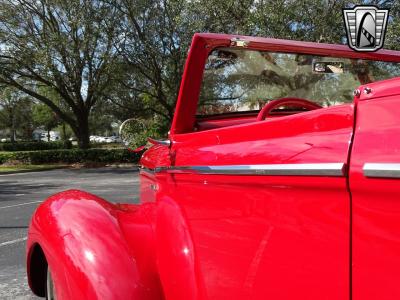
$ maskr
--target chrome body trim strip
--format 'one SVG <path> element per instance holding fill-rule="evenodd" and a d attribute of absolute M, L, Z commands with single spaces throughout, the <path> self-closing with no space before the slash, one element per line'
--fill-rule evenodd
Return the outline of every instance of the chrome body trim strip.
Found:
<path fill-rule="evenodd" d="M 276 176 L 323 176 L 342 177 L 346 175 L 345 163 L 308 163 L 306 164 L 275 164 L 253 165 L 232 165 L 210 166 L 185 166 L 163 167 L 159 167 L 154 169 L 142 168 L 141 170 L 148 172 L 157 173 L 166 172 L 176 174 L 209 174 L 232 175 L 253 175 Z"/>
<path fill-rule="evenodd" d="M 365 177 L 386 178 L 400 178 L 400 163 L 365 163 L 363 167 L 363 173 Z"/>
<path fill-rule="evenodd" d="M 155 169 L 148 168 L 143 166 L 142 165 L 139 169 L 139 172 L 144 172 L 152 174 L 153 174 L 157 173 L 155 171 Z"/>
<path fill-rule="evenodd" d="M 159 140 L 148 137 L 147 139 L 148 141 L 149 142 L 154 145 L 160 145 L 169 146 L 171 145 L 171 141 L 169 140 Z"/>

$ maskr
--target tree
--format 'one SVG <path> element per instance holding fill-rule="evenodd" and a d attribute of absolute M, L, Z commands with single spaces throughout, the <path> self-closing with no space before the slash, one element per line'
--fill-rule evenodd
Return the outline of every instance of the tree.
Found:
<path fill-rule="evenodd" d="M 22 129 L 24 136 L 31 138 L 32 129 L 31 118 L 30 119 L 31 111 L 31 99 L 25 96 L 19 91 L 9 87 L 0 90 L 0 127 L 10 130 L 10 139 L 13 143 L 16 139 L 17 135 L 17 129 Z"/>
<path fill-rule="evenodd" d="M 130 97 L 111 97 L 112 101 L 122 107 L 133 109 L 141 106 L 134 103 L 141 102 L 145 109 L 163 117 L 168 122 L 172 120 L 184 64 L 193 34 L 197 32 L 217 32 L 253 35 L 268 35 L 272 37 L 287 37 L 291 38 L 304 36 L 305 32 L 309 33 L 308 39 L 332 40 L 340 37 L 344 30 L 339 29 L 335 31 L 334 38 L 322 36 L 324 32 L 332 33 L 327 26 L 318 28 L 321 32 L 317 32 L 309 22 L 321 12 L 311 12 L 316 2 L 309 0 L 304 3 L 299 4 L 295 1 L 263 1 L 247 0 L 241 1 L 229 0 L 225 1 L 205 0 L 196 1 L 174 0 L 165 0 L 161 1 L 151 0 L 135 1 L 121 0 L 116 3 L 118 8 L 124 17 L 121 30 L 124 34 L 119 41 L 117 48 L 125 63 L 126 72 L 120 72 L 125 75 L 120 81 L 119 93 L 123 92 Z M 336 24 L 342 21 L 340 8 L 336 14 L 330 18 L 336 29 L 341 27 Z M 333 4 L 328 3 L 319 10 L 327 9 L 324 15 L 328 15 L 329 8 L 333 8 Z M 304 6 L 312 15 L 304 16 L 303 12 Z M 322 26 L 323 20 L 317 24 Z"/>
<path fill-rule="evenodd" d="M 123 61 L 119 65 L 123 75 L 118 81 L 119 85 L 117 94 L 110 94 L 109 100 L 119 107 L 119 111 L 123 110 L 132 112 L 150 119 L 149 113 L 163 117 L 158 119 L 162 128 L 166 129 L 173 116 L 175 106 L 187 53 L 194 33 L 211 31 L 232 33 L 237 32 L 239 28 L 245 28 L 249 18 L 246 14 L 232 22 L 232 18 L 227 15 L 220 19 L 213 15 L 215 6 L 220 6 L 223 12 L 227 1 L 220 3 L 214 0 L 203 1 L 167 0 L 160 1 L 156 0 L 142 0 L 136 1 L 120 0 L 116 2 L 116 6 L 123 17 L 120 30 L 123 34 L 115 46 Z M 230 1 L 233 10 L 238 13 L 246 9 L 240 9 L 242 2 L 250 3 L 254 1 Z"/>
<path fill-rule="evenodd" d="M 50 107 L 57 115 L 69 125 L 74 132 L 81 148 L 87 148 L 89 143 L 89 116 L 94 105 L 105 99 L 104 91 L 112 85 L 114 72 L 113 67 L 116 57 L 113 46 L 118 36 L 118 22 L 120 18 L 115 7 L 110 3 L 102 1 L 58 0 L 52 1 L 40 0 L 36 1 L 22 0 L 3 0 L 0 4 L 0 73 L 0 83 L 9 85 L 35 98 Z M 58 104 L 41 91 L 43 87 L 57 95 L 61 101 Z"/>
<path fill-rule="evenodd" d="M 191 4 L 187 1 L 180 0 L 174 1 L 160 1 L 152 0 L 136 1 L 122 0 L 117 2 L 117 6 L 123 16 L 122 28 L 121 30 L 124 34 L 117 45 L 118 52 L 124 60 L 128 70 L 120 85 L 132 95 L 127 100 L 131 99 L 135 100 L 140 99 L 147 110 L 162 116 L 169 122 L 173 116 L 176 98 L 189 44 L 194 32 L 203 28 L 194 21 L 189 8 Z"/>
<path fill-rule="evenodd" d="M 34 126 L 37 127 L 43 126 L 44 128 L 47 132 L 47 138 L 49 142 L 50 140 L 50 131 L 58 125 L 59 125 L 60 121 L 58 117 L 55 112 L 50 109 L 47 105 L 43 104 L 37 104 L 33 106 L 32 113 Z"/>
<path fill-rule="evenodd" d="M 267 0 L 192 0 L 95 0 L 91 1 L 77 0 L 1 0 L 0 8 L 0 82 L 14 87 L 34 97 L 51 108 L 73 130 L 79 141 L 80 148 L 88 147 L 92 111 L 110 105 L 109 111 L 117 118 L 132 117 L 152 118 L 161 123 L 164 130 L 172 119 L 186 56 L 194 32 L 216 32 L 333 43 L 346 43 L 346 36 L 342 15 L 342 8 L 362 4 L 369 4 L 391 8 L 386 45 L 391 48 L 399 48 L 400 4 L 394 0 L 357 0 L 353 1 L 335 0 Z"/>
<path fill-rule="evenodd" d="M 394 0 L 358 0 L 349 2 L 344 0 L 326 0 L 322 1 L 312 0 L 297 1 L 293 0 L 286 1 L 282 0 L 228 0 L 224 1 L 208 0 L 187 1 L 183 0 L 141 0 L 137 1 L 119 0 L 116 5 L 123 15 L 123 20 L 121 24 L 123 34 L 116 47 L 124 60 L 129 72 L 123 72 L 124 76 L 120 81 L 119 92 L 126 90 L 125 94 L 130 96 L 125 98 L 121 97 L 112 98 L 113 102 L 123 107 L 139 107 L 133 104 L 141 100 L 146 110 L 162 116 L 168 121 L 172 119 L 185 59 L 192 36 L 196 32 L 216 32 L 236 34 L 265 36 L 269 37 L 331 43 L 346 43 L 346 35 L 342 14 L 342 8 L 362 4 L 378 5 L 382 7 L 391 7 L 391 14 L 395 16 L 399 15 L 400 5 Z M 387 43 L 390 47 L 398 47 L 400 21 L 390 19 Z"/>

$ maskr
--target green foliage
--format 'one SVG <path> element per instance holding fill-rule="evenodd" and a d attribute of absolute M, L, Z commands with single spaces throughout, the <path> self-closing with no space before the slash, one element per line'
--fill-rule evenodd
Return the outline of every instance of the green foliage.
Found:
<path fill-rule="evenodd" d="M 8 142 L 0 143 L 0 151 L 31 151 L 42 150 L 63 149 L 71 149 L 73 144 L 69 141 L 62 141 L 40 142 L 32 142 L 28 141 L 30 142 Z"/>
<path fill-rule="evenodd" d="M 342 8 L 362 4 L 370 4 L 391 9 L 385 46 L 390 49 L 399 49 L 400 25 L 400 2 L 393 0 L 301 0 L 224 0 L 179 0 L 93 1 L 65 0 L 51 1 L 39 0 L 35 1 L 0 1 L 0 83 L 13 87 L 37 99 L 51 108 L 69 127 L 78 139 L 81 147 L 88 147 L 90 132 L 111 130 L 108 126 L 111 120 L 122 121 L 132 117 L 156 121 L 159 135 L 166 134 L 173 115 L 184 65 L 193 34 L 197 32 L 215 32 L 332 43 L 346 43 L 346 36 L 342 15 Z M 148 135 L 155 136 L 151 131 L 138 133 L 136 145 L 142 143 Z"/>
<path fill-rule="evenodd" d="M 160 138 L 160 133 L 163 132 L 163 128 L 160 128 L 161 121 L 160 123 L 157 119 L 146 119 L 148 120 L 140 119 L 131 119 L 126 122 L 123 127 L 121 134 L 121 138 L 126 142 L 128 147 L 132 149 L 135 149 L 139 147 L 147 144 L 147 140 L 149 137 L 156 138 Z"/>
<path fill-rule="evenodd" d="M 90 131 L 92 135 L 104 135 L 109 136 L 113 130 L 112 125 L 115 121 L 115 117 L 113 115 L 113 110 L 110 111 L 110 106 L 100 102 L 93 108 L 91 115 L 89 119 Z"/>
<path fill-rule="evenodd" d="M 9 161 L 13 161 L 15 158 L 15 153 L 13 152 L 0 152 L 0 164 L 1 164 L 5 163 Z"/>
<path fill-rule="evenodd" d="M 59 149 L 55 150 L 31 151 L 5 152 L 0 152 L 0 164 L 11 162 L 16 162 L 26 164 L 36 164 L 59 163 L 85 163 L 89 162 L 112 163 L 137 163 L 140 158 L 138 154 L 129 152 L 127 149 L 123 149 L 118 149 L 73 149 L 63 150 Z"/>
<path fill-rule="evenodd" d="M 120 149 L 121 148 L 121 144 L 120 142 L 116 143 L 105 143 L 91 142 L 90 147 L 91 148 L 111 149 L 115 149 L 116 148 Z"/>
<path fill-rule="evenodd" d="M 42 126 L 48 131 L 52 130 L 53 128 L 57 126 L 59 122 L 59 118 L 57 116 L 47 105 L 43 104 L 37 104 L 33 106 L 32 114 L 35 127 L 39 127 Z"/>
<path fill-rule="evenodd" d="M 113 47 L 114 42 L 120 37 L 119 26 L 120 14 L 114 1 L 90 1 L 70 0 L 48 1 L 40 0 L 38 1 L 0 1 L 0 79 L 0 83 L 12 86 L 47 105 L 64 121 L 69 124 L 77 137 L 81 148 L 88 148 L 89 138 L 89 126 L 88 121 L 91 110 L 97 102 L 106 99 L 105 91 L 113 83 L 115 71 L 114 67 L 117 53 Z"/>
<path fill-rule="evenodd" d="M 31 125 L 32 121 L 31 114 L 31 99 L 16 89 L 9 87 L 4 88 L 0 86 L 0 129 L 8 129 L 9 133 L 9 137 L 12 141 L 18 136 L 26 138 L 30 138 L 32 134 L 32 130 Z"/>
<path fill-rule="evenodd" d="M 61 140 L 66 141 L 73 136 L 73 132 L 70 126 L 64 122 L 63 122 L 60 124 L 52 130 L 60 132 L 61 136 Z"/>

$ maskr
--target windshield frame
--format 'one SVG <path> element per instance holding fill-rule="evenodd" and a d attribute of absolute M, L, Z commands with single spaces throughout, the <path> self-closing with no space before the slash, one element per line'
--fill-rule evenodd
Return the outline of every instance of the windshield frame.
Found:
<path fill-rule="evenodd" d="M 344 45 L 326 44 L 318 43 L 255 37 L 222 34 L 202 33 L 194 35 L 182 77 L 181 84 L 176 107 L 170 131 L 170 137 L 172 140 L 174 135 L 193 132 L 196 118 L 197 104 L 198 104 L 204 69 L 207 59 L 210 53 L 217 48 L 232 47 L 239 47 L 243 46 L 249 49 L 256 50 L 287 53 L 293 53 L 317 55 L 327 57 L 337 57 L 392 62 L 396 62 L 400 63 L 400 51 L 384 50 L 384 49 L 374 52 L 357 52 Z M 238 44 L 236 41 L 242 41 Z"/>

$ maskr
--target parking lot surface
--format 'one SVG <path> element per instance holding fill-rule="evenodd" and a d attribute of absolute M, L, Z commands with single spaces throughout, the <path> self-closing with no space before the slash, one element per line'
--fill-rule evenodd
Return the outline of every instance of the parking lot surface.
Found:
<path fill-rule="evenodd" d="M 0 175 L 0 299 L 43 299 L 34 296 L 28 288 L 26 276 L 25 261 L 26 234 L 31 216 L 38 205 L 49 196 L 60 191 L 73 188 L 87 191 L 113 202 L 130 203 L 137 203 L 139 183 L 136 168 L 107 168 L 85 169 L 63 169 L 48 171 Z"/>

